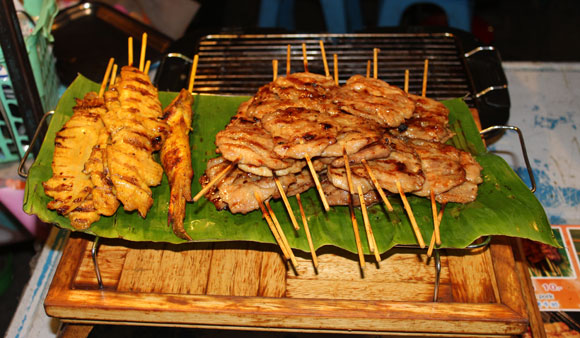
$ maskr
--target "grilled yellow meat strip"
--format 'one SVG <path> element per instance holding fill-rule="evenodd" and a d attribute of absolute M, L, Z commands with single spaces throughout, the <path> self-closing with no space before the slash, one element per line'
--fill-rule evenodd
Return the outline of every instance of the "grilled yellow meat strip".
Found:
<path fill-rule="evenodd" d="M 99 135 L 98 142 L 93 148 L 90 156 L 85 165 L 84 172 L 89 175 L 94 187 L 92 193 L 92 199 L 96 210 L 100 215 L 110 216 L 114 214 L 118 208 L 120 204 L 115 194 L 114 187 L 109 174 L 108 168 L 106 164 L 106 149 L 110 134 L 104 127 Z"/>
<path fill-rule="evenodd" d="M 55 199 L 48 203 L 48 208 L 56 211 L 62 215 L 67 215 L 82 205 L 93 190 L 93 184 L 89 176 L 83 172 L 84 166 L 90 155 L 93 148 L 97 143 L 101 132 L 105 127 L 99 116 L 104 107 L 101 100 L 97 99 L 95 93 L 88 93 L 83 100 L 77 99 L 77 103 L 73 110 L 73 114 L 70 119 L 57 134 L 55 140 L 55 147 L 52 165 L 53 176 L 43 184 L 46 195 Z"/>
<path fill-rule="evenodd" d="M 191 128 L 192 116 L 192 109 L 193 97 L 187 90 L 182 89 L 180 93 L 164 111 L 164 119 L 168 125 L 169 131 L 160 151 L 162 164 L 168 177 L 171 190 L 168 217 L 168 224 L 172 226 L 174 232 L 177 236 L 186 240 L 192 240 L 185 230 L 183 223 L 185 212 L 186 201 L 192 202 L 191 189 L 191 184 L 193 173 L 191 158 L 191 152 L 189 142 L 189 133 Z"/>
<path fill-rule="evenodd" d="M 167 131 L 167 125 L 161 120 L 162 114 L 161 104 L 158 99 L 157 90 L 151 83 L 147 75 L 133 67 L 125 66 L 121 71 L 117 83 L 104 95 L 108 113 L 103 119 L 108 130 L 111 135 L 106 151 L 107 166 L 117 197 L 123 205 L 126 211 L 138 210 L 140 216 L 144 218 L 153 203 L 152 192 L 149 187 L 158 185 L 161 181 L 164 169 L 152 158 L 152 152 L 159 150 Z"/>

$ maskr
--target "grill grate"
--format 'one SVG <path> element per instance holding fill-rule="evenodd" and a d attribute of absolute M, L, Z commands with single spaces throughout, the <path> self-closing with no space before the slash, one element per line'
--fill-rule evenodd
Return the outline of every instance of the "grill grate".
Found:
<path fill-rule="evenodd" d="M 304 70 L 301 44 L 305 43 L 307 48 L 308 70 L 314 73 L 324 74 L 324 70 L 319 43 L 323 40 L 331 74 L 333 70 L 333 54 L 338 54 L 339 83 L 343 84 L 353 74 L 366 74 L 367 61 L 373 59 L 373 48 L 379 48 L 378 61 L 378 75 L 380 79 L 402 88 L 404 84 L 404 73 L 407 68 L 410 72 L 409 92 L 417 94 L 421 93 L 424 60 L 429 58 L 427 96 L 439 100 L 468 96 L 465 101 L 471 106 L 475 105 L 471 97 L 474 93 L 464 59 L 462 46 L 453 34 L 443 33 L 410 34 L 404 33 L 386 34 L 304 34 L 282 35 L 207 35 L 198 42 L 199 61 L 195 83 L 195 92 L 202 93 L 242 95 L 252 95 L 262 86 L 272 80 L 272 60 L 277 59 L 279 63 L 279 75 L 286 75 L 286 61 L 287 45 L 291 44 L 291 72 L 300 72 Z"/>

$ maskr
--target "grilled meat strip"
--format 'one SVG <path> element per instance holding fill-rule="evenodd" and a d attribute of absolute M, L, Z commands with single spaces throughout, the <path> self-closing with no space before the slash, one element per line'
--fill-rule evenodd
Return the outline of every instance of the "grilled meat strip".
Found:
<path fill-rule="evenodd" d="M 159 150 L 167 131 L 167 125 L 160 119 L 162 115 L 161 106 L 157 96 L 157 90 L 150 82 L 148 76 L 134 67 L 124 66 L 121 71 L 120 76 L 112 89 L 106 92 L 105 97 L 108 113 L 103 119 L 111 135 L 110 143 L 107 147 L 107 164 L 117 196 L 126 211 L 138 210 L 140 216 L 145 217 L 153 202 L 150 186 L 158 185 L 161 181 L 163 172 L 161 165 L 154 161 L 152 155 L 153 151 Z"/>
<path fill-rule="evenodd" d="M 415 109 L 411 118 L 407 120 L 397 128 L 390 129 L 393 135 L 411 138 L 443 143 L 455 135 L 448 127 L 448 120 L 449 110 L 441 103 L 432 99 L 411 94 L 408 94 L 409 98 L 416 103 Z"/>
<path fill-rule="evenodd" d="M 193 96 L 183 88 L 179 94 L 164 111 L 164 118 L 169 128 L 169 132 L 161 148 L 160 156 L 162 164 L 165 170 L 171 188 L 168 215 L 168 224 L 172 226 L 174 233 L 179 237 L 186 240 L 192 240 L 185 230 L 183 223 L 185 212 L 186 201 L 192 202 L 191 189 L 191 184 L 193 173 L 191 158 L 191 152 L 189 142 L 189 133 L 191 128 L 192 118 L 192 110 Z"/>
<path fill-rule="evenodd" d="M 411 192 L 419 190 L 423 186 L 425 179 L 419 158 L 412 148 L 408 146 L 401 140 L 394 138 L 389 142 L 392 150 L 386 158 L 382 158 L 371 160 L 367 162 L 382 188 L 392 193 L 398 194 L 398 190 L 396 186 L 396 180 L 400 183 L 404 192 Z M 367 171 L 362 164 L 354 164 L 350 166 L 354 185 L 360 184 L 364 193 L 368 192 L 374 189 L 374 188 Z M 348 191 L 348 184 L 345 167 L 328 166 L 328 177 L 330 182 L 338 188 Z"/>
<path fill-rule="evenodd" d="M 245 214 L 259 208 L 258 204 L 254 196 L 254 191 L 258 191 L 264 200 L 271 198 L 280 198 L 279 192 L 273 178 L 254 175 L 235 168 L 226 177 L 216 184 L 206 193 L 206 197 L 220 210 L 227 208 L 233 213 L 241 213 Z M 223 157 L 218 157 L 208 161 L 207 168 L 204 174 L 200 179 L 201 186 L 205 186 L 231 163 Z M 280 182 L 286 191 L 289 185 L 296 182 L 294 175 L 287 175 L 279 178 Z"/>
<path fill-rule="evenodd" d="M 106 158 L 106 148 L 110 136 L 107 130 L 103 128 L 98 137 L 98 142 L 93 148 L 91 154 L 84 167 L 84 172 L 89 175 L 94 187 L 92 191 L 92 199 L 96 210 L 100 215 L 110 216 L 115 213 L 119 206 L 119 202 L 115 194 L 114 187 L 109 174 Z"/>
<path fill-rule="evenodd" d="M 76 229 L 83 230 L 89 228 L 91 224 L 99 220 L 100 218 L 100 214 L 96 208 L 96 206 L 93 195 L 89 194 L 85 200 L 78 206 L 67 215 L 70 220 L 72 226 Z"/>
<path fill-rule="evenodd" d="M 334 93 L 333 101 L 343 110 L 351 114 L 372 120 L 385 127 L 396 127 L 411 117 L 415 108 L 415 103 L 400 89 L 381 80 L 364 77 L 360 75 L 355 75 L 348 80 L 346 84 L 336 91 Z"/>
<path fill-rule="evenodd" d="M 262 119 L 263 115 L 288 108 L 303 108 L 317 111 L 338 112 L 338 109 L 331 100 L 334 91 L 338 88 L 332 79 L 317 74 L 309 73 L 295 73 L 285 77 L 279 77 L 274 81 L 261 87 L 253 98 L 249 101 L 244 109 L 245 114 L 249 117 Z"/>
<path fill-rule="evenodd" d="M 275 144 L 272 136 L 263 130 L 261 122 L 257 119 L 249 119 L 242 115 L 236 115 L 231 120 L 227 127 L 216 135 L 216 144 L 218 151 L 226 159 L 230 161 L 256 167 L 260 167 L 264 166 L 273 170 L 278 170 L 288 168 L 293 164 L 293 160 L 287 160 L 283 159 L 273 151 Z M 270 173 L 263 176 L 270 176 L 273 174 Z"/>
<path fill-rule="evenodd" d="M 55 199 L 48 203 L 48 208 L 55 211 L 65 216 L 82 205 L 93 190 L 93 184 L 89 176 L 83 172 L 84 166 L 89 157 L 94 146 L 98 143 L 100 134 L 104 127 L 99 115 L 104 108 L 102 99 L 98 99 L 95 93 L 89 93 L 81 100 L 77 98 L 77 103 L 73 110 L 73 114 L 56 135 L 55 142 L 55 147 L 52 164 L 53 176 L 43 184 L 46 195 Z M 86 227 L 72 222 L 73 226 Z"/>
<path fill-rule="evenodd" d="M 478 184 L 482 183 L 481 172 L 482 168 L 470 154 L 462 151 L 460 154 L 460 163 L 464 169 L 466 174 L 466 182 L 463 183 L 447 191 L 436 196 L 436 200 L 441 203 L 453 202 L 462 203 L 468 203 L 474 201 L 477 196 Z"/>

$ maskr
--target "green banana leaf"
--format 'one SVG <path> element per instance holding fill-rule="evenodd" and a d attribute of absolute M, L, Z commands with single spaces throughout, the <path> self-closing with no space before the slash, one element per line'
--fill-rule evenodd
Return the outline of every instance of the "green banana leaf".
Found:
<path fill-rule="evenodd" d="M 465 137 L 457 141 L 472 151 L 483 168 L 482 174 L 484 181 L 480 186 L 477 201 L 467 204 L 448 203 L 441 224 L 442 248 L 463 248 L 484 235 L 503 235 L 526 238 L 557 246 L 543 208 L 535 197 L 504 160 L 497 156 L 487 153 L 468 108 L 463 101 L 457 99 L 445 102 L 450 110 L 450 123 L 461 124 L 461 130 Z M 27 213 L 37 215 L 42 221 L 73 230 L 67 218 L 47 209 L 46 205 L 51 199 L 44 194 L 42 183 L 52 176 L 51 164 L 56 133 L 71 115 L 75 100 L 91 90 L 98 90 L 98 85 L 80 75 L 63 95 L 53 116 L 39 155 L 29 171 L 23 208 Z M 228 211 L 217 211 L 212 203 L 202 198 L 196 203 L 187 205 L 185 224 L 185 229 L 195 241 L 250 241 L 276 243 L 260 211 L 255 211 L 246 215 L 232 214 Z M 106 238 L 121 238 L 131 241 L 149 241 L 179 243 L 185 242 L 174 235 L 167 223 L 167 214 L 170 189 L 165 176 L 160 186 L 153 188 L 154 203 L 145 220 L 134 212 L 125 212 L 121 206 L 115 216 L 103 217 L 84 232 Z M 195 177 L 192 187 L 194 194 L 201 189 L 197 179 L 204 172 L 207 160 L 216 156 L 214 142 L 216 133 L 225 127 L 241 102 L 248 97 L 195 95 L 193 129 L 191 134 L 192 158 Z M 348 207 L 332 207 L 329 212 L 325 212 L 315 188 L 301 195 L 315 248 L 331 245 L 356 253 L 355 240 Z M 374 205 L 368 209 L 371 224 L 380 251 L 384 252 L 396 245 L 418 243 L 399 198 L 394 196 L 390 200 L 395 210 L 388 214 L 383 205 Z M 292 247 L 307 252 L 309 248 L 303 225 L 297 232 L 293 228 L 282 201 L 273 201 L 272 206 Z M 433 231 L 432 213 L 429 199 L 412 196 L 408 197 L 424 239 L 428 243 Z M 357 207 L 356 213 L 360 227 L 359 232 L 363 243 L 367 243 L 360 210 Z M 159 94 L 163 106 L 167 105 L 176 94 L 163 92 Z M 295 214 L 300 215 L 296 199 L 290 197 L 290 203 Z"/>

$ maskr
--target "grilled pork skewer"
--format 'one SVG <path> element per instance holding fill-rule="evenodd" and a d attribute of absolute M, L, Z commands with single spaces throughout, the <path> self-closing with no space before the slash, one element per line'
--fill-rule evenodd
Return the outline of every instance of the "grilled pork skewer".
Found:
<path fill-rule="evenodd" d="M 189 134 L 192 118 L 192 108 L 193 98 L 189 91 L 183 88 L 178 95 L 164 111 L 164 119 L 168 126 L 168 134 L 161 148 L 160 155 L 162 164 L 168 178 L 171 190 L 168 214 L 168 224 L 172 226 L 174 233 L 179 237 L 186 240 L 192 240 L 185 230 L 183 223 L 185 215 L 185 208 L 186 202 L 192 202 L 191 189 L 191 183 L 193 175 L 193 171 L 191 161 L 191 152 L 189 142 Z"/>

